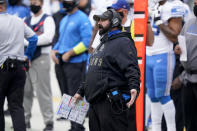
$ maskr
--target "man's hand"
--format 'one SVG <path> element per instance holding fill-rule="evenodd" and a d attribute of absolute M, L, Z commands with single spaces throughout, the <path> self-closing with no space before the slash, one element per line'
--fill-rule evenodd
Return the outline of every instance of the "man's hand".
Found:
<path fill-rule="evenodd" d="M 36 32 L 36 35 L 39 36 L 43 34 L 42 32 Z"/>
<path fill-rule="evenodd" d="M 56 54 L 59 52 L 56 50 L 52 50 L 51 53 L 52 60 L 53 60 L 55 64 L 59 64 L 59 61 L 57 57 L 56 58 Z"/>
<path fill-rule="evenodd" d="M 73 98 L 74 98 L 74 103 L 76 104 L 78 101 L 83 99 L 83 98 L 80 94 L 76 93 Z"/>
<path fill-rule="evenodd" d="M 155 25 L 159 26 L 159 25 L 163 24 L 163 21 L 161 19 L 161 8 L 159 4 L 159 3 L 155 5 L 154 12 L 153 11 L 154 17 L 154 21 Z"/>
<path fill-rule="evenodd" d="M 174 49 L 175 54 L 180 55 L 182 53 L 181 49 L 179 45 L 176 45 Z"/>
<path fill-rule="evenodd" d="M 62 59 L 64 62 L 68 62 L 71 57 L 75 55 L 74 51 L 72 50 L 71 50 L 67 52 L 62 55 Z"/>
<path fill-rule="evenodd" d="M 182 84 L 179 78 L 180 77 L 176 77 L 173 81 L 171 86 L 172 86 L 173 91 L 174 90 L 178 90 L 177 89 L 181 88 Z"/>
<path fill-rule="evenodd" d="M 134 102 L 136 98 L 137 94 L 137 90 L 136 89 L 132 89 L 130 90 L 131 98 L 130 100 L 127 104 L 127 105 L 129 109 Z"/>
<path fill-rule="evenodd" d="M 67 52 L 62 55 L 62 59 L 64 62 L 68 62 L 71 56 L 69 52 Z"/>

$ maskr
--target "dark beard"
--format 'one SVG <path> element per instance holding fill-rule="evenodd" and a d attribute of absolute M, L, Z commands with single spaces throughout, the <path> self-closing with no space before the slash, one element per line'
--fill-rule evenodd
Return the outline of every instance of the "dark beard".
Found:
<path fill-rule="evenodd" d="M 111 26 L 110 22 L 106 27 L 104 27 L 101 25 L 100 24 L 98 25 L 100 30 L 99 29 L 99 34 L 100 36 L 106 33 L 107 32 L 109 32 L 111 27 Z"/>

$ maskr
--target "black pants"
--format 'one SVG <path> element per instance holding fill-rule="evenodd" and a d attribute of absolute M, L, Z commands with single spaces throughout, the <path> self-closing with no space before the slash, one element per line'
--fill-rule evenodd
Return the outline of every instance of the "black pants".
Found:
<path fill-rule="evenodd" d="M 188 84 L 183 86 L 182 93 L 183 110 L 184 118 L 186 129 L 188 131 L 197 131 L 197 83 L 191 83 L 189 82 Z"/>
<path fill-rule="evenodd" d="M 133 109 L 127 110 L 119 114 L 116 114 L 113 110 L 111 106 L 111 104 L 106 98 L 100 101 L 95 104 L 91 104 L 89 110 L 89 125 L 90 131 L 136 131 L 136 128 L 131 128 L 131 121 L 137 118 L 130 117 L 129 119 L 129 115 Z"/>
<path fill-rule="evenodd" d="M 183 109 L 182 100 L 180 99 L 182 96 L 182 86 L 180 89 L 176 90 L 171 89 L 170 93 L 171 97 L 174 102 L 176 112 L 175 116 L 176 124 L 176 130 L 179 131 L 183 131 L 184 127 L 183 111 Z M 173 80 L 174 79 L 180 75 L 183 71 L 184 69 L 180 61 L 180 56 L 178 55 L 176 55 L 176 63 L 174 72 L 173 76 Z"/>
<path fill-rule="evenodd" d="M 68 94 L 68 90 L 65 82 L 65 79 L 63 67 L 61 64 L 55 64 L 55 70 L 56 76 L 60 89 L 62 96 L 64 93 Z"/>
<path fill-rule="evenodd" d="M 22 65 L 20 67 L 20 65 L 13 71 L 8 71 L 0 69 L 0 131 L 5 131 L 5 124 L 3 108 L 5 99 L 5 97 L 7 97 L 9 109 L 11 115 L 14 131 L 26 131 L 25 121 L 24 114 L 23 103 L 24 87 L 26 76 L 24 69 Z"/>
<path fill-rule="evenodd" d="M 82 63 L 63 63 L 63 70 L 65 78 L 65 83 L 66 83 L 65 85 L 68 90 L 68 94 L 72 96 L 76 93 L 80 85 L 80 84 L 84 79 L 85 75 L 85 71 L 86 63 L 84 62 Z M 83 131 L 86 129 L 83 126 L 74 122 L 71 122 L 71 127 L 70 131 Z"/>
<path fill-rule="evenodd" d="M 179 131 L 183 131 L 184 127 L 183 111 L 183 109 L 182 100 L 180 99 L 182 96 L 182 88 L 181 88 L 177 90 L 174 90 L 172 88 L 170 94 L 172 99 L 174 102 L 176 112 L 175 116 L 176 124 L 176 130 Z M 176 63 L 174 71 L 173 78 L 174 79 L 180 75 L 183 71 L 184 69 L 180 61 L 180 56 L 178 55 L 176 55 Z"/>
<path fill-rule="evenodd" d="M 174 102 L 176 112 L 175 116 L 176 124 L 176 130 L 179 131 L 183 131 L 184 127 L 183 111 L 182 105 L 183 106 L 181 98 L 182 96 L 181 91 L 182 93 L 182 88 L 181 88 L 177 90 L 172 90 L 171 92 L 171 96 Z"/>
<path fill-rule="evenodd" d="M 137 131 L 137 129 L 136 125 L 137 127 L 136 122 L 136 105 L 135 104 L 131 106 L 130 110 L 127 111 L 127 116 L 129 121 L 128 130 L 126 131 Z"/>

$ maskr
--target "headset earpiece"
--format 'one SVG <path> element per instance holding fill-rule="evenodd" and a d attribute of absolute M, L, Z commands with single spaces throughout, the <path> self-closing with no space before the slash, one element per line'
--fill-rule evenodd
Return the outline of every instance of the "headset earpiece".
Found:
<path fill-rule="evenodd" d="M 111 22 L 112 24 L 112 28 L 115 27 L 119 26 L 120 24 L 121 26 L 121 18 L 120 14 L 113 9 L 107 9 L 112 12 L 112 18 Z"/>

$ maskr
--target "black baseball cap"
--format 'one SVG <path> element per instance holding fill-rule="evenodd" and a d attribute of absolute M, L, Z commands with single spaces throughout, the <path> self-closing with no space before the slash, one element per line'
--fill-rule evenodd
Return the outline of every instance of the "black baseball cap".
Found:
<path fill-rule="evenodd" d="M 99 21 L 100 19 L 104 20 L 111 19 L 113 16 L 112 12 L 108 10 L 106 11 L 100 15 L 94 15 L 93 18 L 95 21 Z"/>
<path fill-rule="evenodd" d="M 0 0 L 0 4 L 1 4 L 5 3 L 5 0 Z"/>

